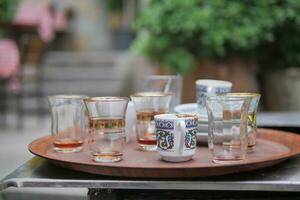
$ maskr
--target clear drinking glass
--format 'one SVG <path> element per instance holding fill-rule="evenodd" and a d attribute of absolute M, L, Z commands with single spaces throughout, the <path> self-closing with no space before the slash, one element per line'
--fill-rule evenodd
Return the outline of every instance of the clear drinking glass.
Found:
<path fill-rule="evenodd" d="M 171 94 L 158 92 L 144 92 L 140 93 L 137 93 L 130 96 L 135 106 L 136 112 L 136 116 L 137 120 L 136 125 L 137 141 L 140 149 L 144 151 L 155 151 L 157 147 L 155 125 L 154 117 L 155 115 L 168 113 L 171 99 Z"/>
<path fill-rule="evenodd" d="M 247 151 L 248 144 L 247 135 L 247 121 L 248 111 L 251 99 L 252 98 L 246 97 L 234 97 L 223 95 L 218 96 L 210 96 L 206 98 L 206 107 L 208 115 L 208 143 L 209 149 L 212 154 L 213 158 L 213 162 L 218 163 L 223 163 L 234 162 L 242 160 L 245 158 Z"/>
<path fill-rule="evenodd" d="M 182 76 L 180 75 L 151 75 L 153 76 L 148 76 L 145 78 L 145 82 L 143 83 L 142 90 L 144 92 L 159 92 L 168 93 L 172 95 L 172 98 L 170 104 L 170 109 L 173 110 L 175 106 L 181 104 L 182 86 Z"/>
<path fill-rule="evenodd" d="M 248 152 L 253 152 L 255 148 L 256 143 L 257 131 L 256 117 L 257 111 L 258 106 L 261 95 L 257 93 L 228 93 L 227 96 L 243 97 L 247 97 L 251 98 L 251 101 L 248 112 L 248 123 L 247 127 L 248 145 Z"/>
<path fill-rule="evenodd" d="M 88 96 L 80 95 L 55 95 L 48 97 L 48 101 L 50 106 L 52 123 L 51 122 L 51 127 L 53 140 L 54 150 L 58 152 L 68 153 L 69 152 L 78 152 L 83 148 L 85 133 L 87 129 L 86 110 L 82 100 Z"/>
<path fill-rule="evenodd" d="M 97 162 L 116 162 L 122 159 L 125 140 L 125 118 L 126 110 L 129 99 L 125 97 L 92 97 L 84 99 L 85 104 L 88 112 L 89 132 L 89 136 L 88 143 L 90 149 L 93 156 L 93 160 Z"/>

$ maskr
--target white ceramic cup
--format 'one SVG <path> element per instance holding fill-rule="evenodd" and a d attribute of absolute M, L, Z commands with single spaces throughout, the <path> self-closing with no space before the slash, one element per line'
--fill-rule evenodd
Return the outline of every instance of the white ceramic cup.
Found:
<path fill-rule="evenodd" d="M 163 160 L 171 162 L 181 162 L 191 160 L 196 151 L 196 142 L 197 124 L 197 120 L 196 116 L 192 115 L 172 114 L 161 114 L 155 116 L 155 123 L 157 138 L 157 150 L 161 156 Z"/>
<path fill-rule="evenodd" d="M 231 92 L 232 84 L 232 83 L 228 81 L 218 80 L 202 79 L 200 79 L 196 81 L 196 99 L 199 111 L 200 110 L 205 108 L 205 100 L 206 96 L 225 94 Z"/>

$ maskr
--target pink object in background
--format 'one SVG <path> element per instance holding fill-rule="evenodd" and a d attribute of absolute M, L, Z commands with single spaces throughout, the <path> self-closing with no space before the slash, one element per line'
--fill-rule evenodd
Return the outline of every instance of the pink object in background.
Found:
<path fill-rule="evenodd" d="M 18 80 L 18 77 L 20 69 L 20 58 L 18 48 L 16 44 L 13 40 L 9 39 L 0 39 L 0 79 L 8 79 L 9 81 L 9 87 L 14 91 L 18 91 L 20 88 L 20 84 Z"/>
<path fill-rule="evenodd" d="M 52 41 L 55 35 L 55 21 L 50 4 L 46 2 L 42 2 L 42 3 L 39 2 L 34 4 L 31 2 L 21 1 L 12 24 L 19 26 L 23 26 L 36 27 L 40 37 L 43 41 L 48 42 Z"/>
<path fill-rule="evenodd" d="M 54 13 L 54 26 L 56 31 L 63 31 L 65 30 L 67 26 L 67 22 L 65 14 L 66 13 L 62 10 L 56 10 Z"/>

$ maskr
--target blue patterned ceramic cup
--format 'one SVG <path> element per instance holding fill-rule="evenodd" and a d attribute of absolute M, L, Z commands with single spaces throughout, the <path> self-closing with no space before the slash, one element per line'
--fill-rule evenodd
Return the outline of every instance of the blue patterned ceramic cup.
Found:
<path fill-rule="evenodd" d="M 196 151 L 196 144 L 197 122 L 197 117 L 193 115 L 175 114 L 161 114 L 155 116 L 155 123 L 157 138 L 157 150 L 161 156 L 163 160 L 171 162 L 181 162 L 191 160 Z"/>
<path fill-rule="evenodd" d="M 231 92 L 232 84 L 232 83 L 228 81 L 216 80 L 205 79 L 201 79 L 196 81 L 196 99 L 199 111 L 200 110 L 205 108 L 205 100 L 206 96 L 217 95 L 225 94 Z"/>

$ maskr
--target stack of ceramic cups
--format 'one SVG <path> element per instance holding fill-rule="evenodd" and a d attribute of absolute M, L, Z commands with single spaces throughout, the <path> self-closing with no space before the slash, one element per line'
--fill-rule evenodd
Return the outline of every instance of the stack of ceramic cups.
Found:
<path fill-rule="evenodd" d="M 208 118 L 206 109 L 205 104 L 205 98 L 208 96 L 215 95 L 219 95 L 223 94 L 230 93 L 232 88 L 232 83 L 228 81 L 217 80 L 201 79 L 196 81 L 196 103 L 184 104 L 175 107 L 175 112 L 182 114 L 193 114 L 197 115 L 199 120 L 198 123 L 198 132 L 197 137 L 198 141 L 207 143 L 208 129 Z"/>
<path fill-rule="evenodd" d="M 205 104 L 205 100 L 207 96 L 215 95 L 219 95 L 223 94 L 230 93 L 232 88 L 232 83 L 227 81 L 217 80 L 201 79 L 196 81 L 196 94 L 197 108 L 199 115 L 199 130 L 200 134 L 202 132 L 207 133 L 208 127 L 208 120 L 206 108 Z"/>

